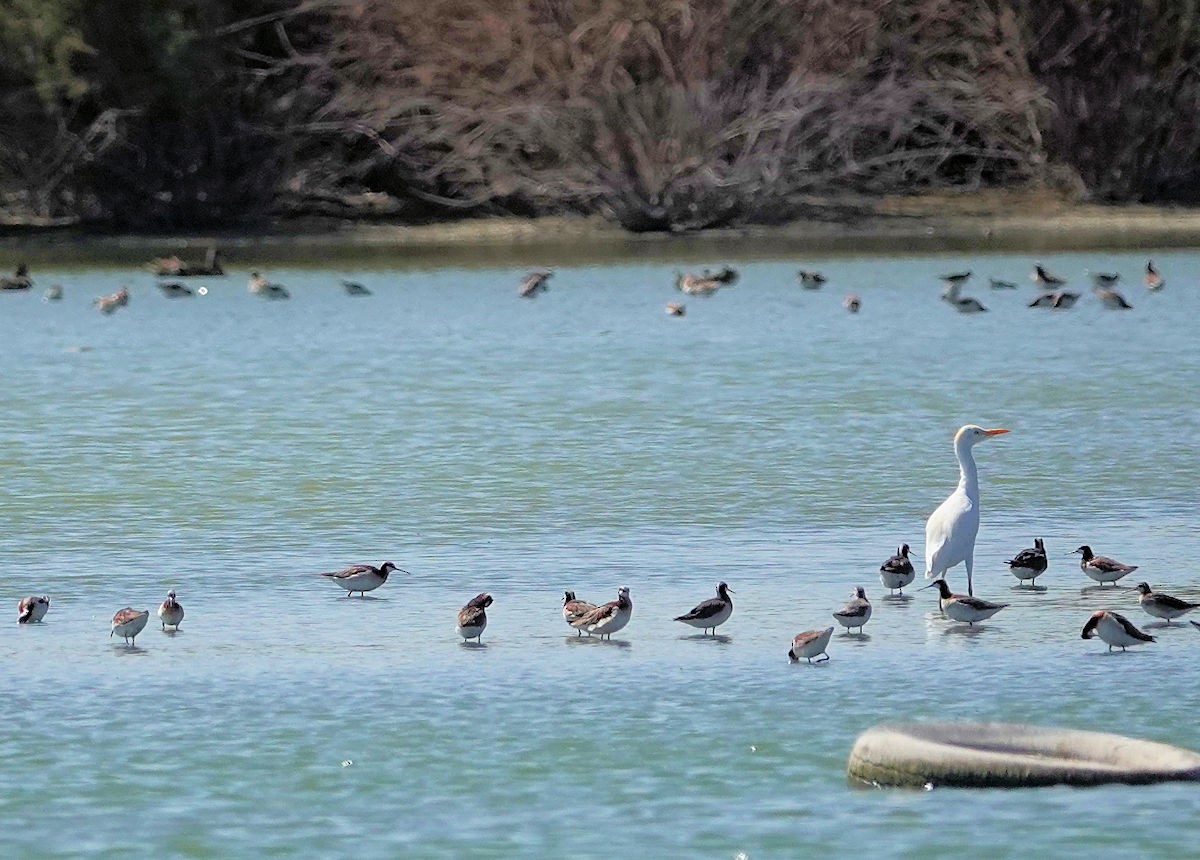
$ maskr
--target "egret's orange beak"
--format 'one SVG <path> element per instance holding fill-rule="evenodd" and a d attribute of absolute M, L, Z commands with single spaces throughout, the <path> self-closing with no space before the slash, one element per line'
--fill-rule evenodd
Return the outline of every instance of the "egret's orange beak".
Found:
<path fill-rule="evenodd" d="M 986 436 L 993 436 L 1003 434 L 1010 432 L 1008 429 L 1002 428 L 996 428 L 992 429 L 987 429 L 983 431 Z"/>

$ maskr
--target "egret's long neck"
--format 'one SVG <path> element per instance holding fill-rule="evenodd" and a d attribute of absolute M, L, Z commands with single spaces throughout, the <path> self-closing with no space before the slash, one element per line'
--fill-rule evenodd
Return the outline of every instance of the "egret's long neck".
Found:
<path fill-rule="evenodd" d="M 955 452 L 960 468 L 960 477 L 958 487 L 972 497 L 978 498 L 979 487 L 977 467 L 975 463 L 970 445 L 961 442 L 955 446 Z"/>

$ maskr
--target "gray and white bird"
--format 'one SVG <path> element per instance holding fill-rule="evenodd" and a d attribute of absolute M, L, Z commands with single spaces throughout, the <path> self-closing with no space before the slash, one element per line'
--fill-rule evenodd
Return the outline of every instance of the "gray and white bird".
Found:
<path fill-rule="evenodd" d="M 185 613 L 182 606 L 176 599 L 176 594 L 175 590 L 170 590 L 165 599 L 158 608 L 157 614 L 160 619 L 164 631 L 169 624 L 177 631 Z"/>
<path fill-rule="evenodd" d="M 732 592 L 725 582 L 721 582 L 716 586 L 717 596 L 701 602 L 689 612 L 673 619 L 703 630 L 706 634 L 710 628 L 715 635 L 715 628 L 726 622 L 731 616 L 733 609 Z"/>
<path fill-rule="evenodd" d="M 885 561 L 880 567 L 880 580 L 883 586 L 893 592 L 899 590 L 902 596 L 902 589 L 913 582 L 916 574 L 915 569 L 909 557 L 910 546 L 906 543 L 897 549 L 897 553 Z"/>
<path fill-rule="evenodd" d="M 1165 619 L 1169 626 L 1172 619 L 1178 618 L 1199 607 L 1200 603 L 1191 603 L 1167 594 L 1153 591 L 1147 582 L 1141 582 L 1135 587 L 1139 593 L 1139 603 L 1144 611 L 1155 617 Z"/>
<path fill-rule="evenodd" d="M 1088 577 L 1102 584 L 1107 583 L 1114 583 L 1130 573 L 1138 569 L 1138 565 L 1127 565 L 1105 556 L 1096 556 L 1089 545 L 1082 545 L 1072 552 L 1072 554 L 1081 554 L 1080 568 Z"/>
<path fill-rule="evenodd" d="M 1048 560 L 1042 538 L 1035 538 L 1035 547 L 1023 549 L 1014 557 L 1006 562 L 1010 567 L 1010 571 L 1018 580 L 1035 582 L 1037 577 L 1045 572 L 1048 566 Z"/>
<path fill-rule="evenodd" d="M 357 591 L 361 596 L 365 596 L 365 592 L 374 590 L 386 583 L 390 573 L 396 571 L 404 573 L 409 573 L 399 568 L 389 561 L 385 561 L 379 568 L 366 564 L 354 565 L 341 570 L 320 574 L 347 590 L 347 598 Z"/>
<path fill-rule="evenodd" d="M 866 595 L 864 587 L 855 587 L 849 602 L 840 610 L 833 613 L 835 620 L 849 631 L 856 627 L 861 635 L 863 626 L 869 621 L 872 614 L 872 607 Z"/>
<path fill-rule="evenodd" d="M 943 614 L 955 621 L 965 622 L 970 625 L 990 618 L 1008 605 L 1006 604 L 996 604 L 973 596 L 952 593 L 944 579 L 938 579 L 923 588 L 937 587 L 939 592 L 939 607 Z"/>

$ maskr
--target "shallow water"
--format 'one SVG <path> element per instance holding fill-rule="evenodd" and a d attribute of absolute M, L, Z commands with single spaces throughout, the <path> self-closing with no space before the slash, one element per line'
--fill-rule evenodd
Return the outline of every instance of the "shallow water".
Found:
<path fill-rule="evenodd" d="M 673 264 L 558 267 L 549 293 L 531 302 L 515 298 L 519 269 L 272 269 L 294 299 L 270 304 L 246 294 L 244 270 L 206 281 L 208 296 L 167 301 L 148 276 L 108 269 L 34 270 L 39 287 L 62 282 L 64 301 L 0 294 L 0 343 L 4 343 L 0 583 L 12 609 L 24 593 L 49 593 L 54 603 L 43 625 L 0 625 L 0 670 L 9 693 L 0 705 L 0 819 L 12 854 L 119 855 L 153 846 L 171 855 L 780 856 L 867 850 L 871 856 L 957 853 L 1006 857 L 1020 840 L 1053 854 L 1181 855 L 1197 843 L 1200 795 L 1191 785 L 965 793 L 860 790 L 846 783 L 844 761 L 857 732 L 884 720 L 940 717 L 1015 720 L 1115 731 L 1200 748 L 1200 635 L 1188 625 L 1154 629 L 1161 641 L 1119 656 L 1078 637 L 1089 612 L 1109 606 L 1145 623 L 1131 588 L 1092 589 L 1068 553 L 1081 543 L 1133 564 L 1157 588 L 1199 601 L 1197 507 L 1200 496 L 1196 252 L 1162 252 L 1042 256 L 1083 289 L 1085 268 L 1121 270 L 1134 312 L 1106 312 L 1087 294 L 1072 312 L 1029 310 L 1028 256 L 810 259 L 745 263 L 740 284 L 668 318 Z M 902 540 L 921 552 L 924 519 L 956 481 L 949 436 L 967 420 L 1014 431 L 977 448 L 984 496 L 975 592 L 1012 606 L 974 629 L 941 620 L 930 591 L 887 601 L 875 571 Z M 785 653 L 794 632 L 822 626 L 860 583 L 877 606 L 863 637 L 835 634 L 828 664 L 789 666 Z M 612 599 L 619 584 L 632 587 L 634 619 L 612 644 L 578 639 L 558 615 L 563 588 L 595 601 Z M 154 620 L 132 648 L 108 637 L 109 617 L 123 605 L 152 609 L 172 587 L 188 612 L 179 634 L 163 634 Z M 963 267 L 1021 283 L 1019 292 L 974 288 L 992 312 L 962 317 L 937 300 L 936 273 Z M 389 558 L 408 571 L 366 598 L 345 598 L 316 572 Z M 670 620 L 710 594 L 719 579 L 735 589 L 735 614 L 714 642 Z M 1043 591 L 1016 589 L 1003 560 L 1043 536 L 1052 556 Z M 481 648 L 461 644 L 452 627 L 456 609 L 483 589 L 496 597 Z M 130 306 L 103 318 L 89 300 L 128 283 Z M 1151 253 L 1169 281 L 1162 294 L 1146 294 L 1137 275 Z M 822 268 L 832 279 L 821 292 L 800 291 L 792 276 L 798 266 Z M 336 283 L 350 275 L 370 285 L 373 297 L 348 298 Z M 839 307 L 847 289 L 864 298 L 857 317 Z"/>

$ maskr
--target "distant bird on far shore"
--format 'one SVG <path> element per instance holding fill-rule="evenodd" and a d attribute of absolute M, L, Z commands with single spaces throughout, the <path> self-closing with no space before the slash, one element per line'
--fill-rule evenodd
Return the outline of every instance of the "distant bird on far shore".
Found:
<path fill-rule="evenodd" d="M 1017 285 L 1009 281 L 993 278 L 989 278 L 989 282 L 990 288 L 994 290 L 1011 289 L 1017 289 Z"/>
<path fill-rule="evenodd" d="M 247 287 L 249 292 L 261 298 L 272 300 L 285 300 L 290 298 L 290 294 L 286 287 L 269 281 L 255 270 L 250 276 Z"/>
<path fill-rule="evenodd" d="M 896 554 L 885 561 L 880 568 L 880 579 L 883 586 L 891 591 L 899 590 L 902 596 L 904 587 L 912 583 L 916 574 L 914 567 L 909 557 L 910 545 L 906 543 L 897 549 Z"/>
<path fill-rule="evenodd" d="M 182 284 L 171 282 L 160 282 L 156 285 L 166 298 L 179 298 L 192 297 L 194 294 L 191 289 Z"/>
<path fill-rule="evenodd" d="M 369 296 L 373 293 L 365 286 L 358 282 L 343 279 L 340 283 L 347 294 L 351 296 Z"/>
<path fill-rule="evenodd" d="M 676 272 L 675 288 L 687 295 L 691 295 L 707 297 L 716 293 L 722 286 L 721 282 L 711 278 Z"/>
<path fill-rule="evenodd" d="M 733 610 L 733 602 L 730 596 L 732 592 L 724 581 L 717 585 L 717 596 L 701 602 L 689 612 L 673 619 L 693 627 L 702 629 L 706 634 L 709 629 L 715 634 L 715 629 L 729 619 Z"/>
<path fill-rule="evenodd" d="M 855 293 L 851 292 L 846 294 L 843 298 L 842 305 L 849 313 L 858 313 L 862 306 L 861 298 Z"/>
<path fill-rule="evenodd" d="M 1137 565 L 1129 565 L 1118 562 L 1108 557 L 1095 555 L 1089 545 L 1082 545 L 1070 554 L 1081 554 L 1080 568 L 1088 577 L 1102 584 L 1107 583 L 1113 583 L 1139 568 Z"/>
<path fill-rule="evenodd" d="M 971 278 L 973 272 L 969 271 L 956 272 L 941 274 L 938 279 L 951 286 L 961 287 L 965 285 L 967 281 Z"/>
<path fill-rule="evenodd" d="M 1021 582 L 1028 580 L 1035 584 L 1037 577 L 1045 572 L 1048 566 L 1048 559 L 1042 538 L 1035 538 L 1034 547 L 1023 549 L 1013 558 L 1006 562 L 1010 567 L 1010 572 Z"/>
<path fill-rule="evenodd" d="M 1180 617 L 1200 606 L 1200 603 L 1188 602 L 1164 593 L 1152 591 L 1148 583 L 1142 582 L 1135 587 L 1139 593 L 1139 603 L 1145 612 L 1155 617 L 1165 619 L 1168 626 L 1172 619 Z"/>
<path fill-rule="evenodd" d="M 814 662 L 825 662 L 830 659 L 826 649 L 835 628 L 831 626 L 821 630 L 813 630 L 800 633 L 794 637 L 788 652 L 790 662 L 797 662 L 804 657 L 811 665 L 816 657 L 824 656 L 824 660 L 819 659 Z"/>
<path fill-rule="evenodd" d="M 1146 266 L 1143 282 L 1146 288 L 1151 291 L 1160 291 L 1165 285 L 1165 280 L 1157 270 L 1152 261 L 1148 260 Z"/>
<path fill-rule="evenodd" d="M 23 262 L 17 265 L 13 276 L 4 276 L 0 277 L 0 290 L 13 291 L 20 291 L 29 290 L 32 286 L 32 279 L 29 273 L 28 265 Z"/>
<path fill-rule="evenodd" d="M 1062 286 L 1067 283 L 1066 279 L 1051 273 L 1039 263 L 1036 263 L 1030 277 L 1039 288 L 1045 290 L 1049 291 Z"/>
<path fill-rule="evenodd" d="M 950 283 L 941 295 L 941 299 L 947 302 L 956 310 L 961 313 L 975 313 L 986 312 L 987 308 L 978 299 L 959 295 L 960 284 Z"/>
<path fill-rule="evenodd" d="M 702 271 L 702 278 L 716 281 L 722 285 L 729 286 L 736 284 L 739 279 L 739 274 L 737 270 L 729 266 L 724 266 L 715 272 L 710 272 L 707 268 Z"/>
<path fill-rule="evenodd" d="M 1119 273 L 1099 272 L 1092 272 L 1088 271 L 1087 273 L 1091 280 L 1094 286 L 1102 288 L 1113 287 L 1120 279 Z"/>
<path fill-rule="evenodd" d="M 203 263 L 185 263 L 179 256 L 174 254 L 149 261 L 145 267 L 157 276 L 166 277 L 223 276 L 224 272 L 221 262 L 221 251 L 214 247 L 208 247 Z"/>
<path fill-rule="evenodd" d="M 1155 637 L 1141 631 L 1124 616 L 1110 610 L 1102 610 L 1094 613 L 1082 629 L 1081 638 L 1090 639 L 1097 635 L 1108 645 L 1110 653 L 1114 647 L 1120 647 L 1124 652 L 1127 646 L 1156 641 Z"/>
<path fill-rule="evenodd" d="M 820 289 L 827 281 L 827 278 L 820 272 L 812 270 L 801 270 L 796 274 L 803 289 L 814 290 Z"/>
<path fill-rule="evenodd" d="M 54 301 L 60 301 L 63 297 L 63 289 L 61 285 L 55 284 L 48 287 L 43 294 L 43 301 L 47 302 Z"/>
<path fill-rule="evenodd" d="M 539 269 L 530 272 L 523 277 L 518 288 L 518 295 L 523 298 L 536 298 L 538 294 L 548 292 L 548 281 L 553 275 L 552 271 L 544 269 Z"/>

